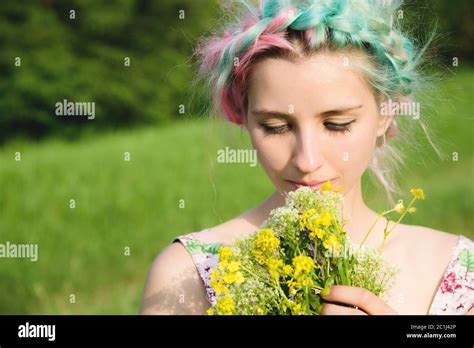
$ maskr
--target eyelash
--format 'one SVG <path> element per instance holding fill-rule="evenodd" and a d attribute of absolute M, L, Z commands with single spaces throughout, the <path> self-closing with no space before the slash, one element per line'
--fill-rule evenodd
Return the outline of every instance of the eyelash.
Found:
<path fill-rule="evenodd" d="M 331 135 L 343 134 L 352 130 L 350 126 L 354 121 L 349 122 L 340 124 L 331 122 L 324 123 L 326 129 Z M 283 125 L 275 127 L 271 127 L 264 124 L 260 124 L 266 136 L 267 135 L 278 135 L 286 133 L 288 130 L 288 125 Z M 327 126 L 330 125 L 330 127 Z"/>

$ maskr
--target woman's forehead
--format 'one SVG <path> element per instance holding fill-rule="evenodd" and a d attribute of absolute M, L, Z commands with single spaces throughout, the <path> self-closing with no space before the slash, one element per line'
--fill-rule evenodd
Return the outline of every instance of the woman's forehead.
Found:
<path fill-rule="evenodd" d="M 343 104 L 363 104 L 364 101 L 373 96 L 361 72 L 346 65 L 345 55 L 339 54 L 321 54 L 295 62 L 283 59 L 268 59 L 258 63 L 253 71 L 249 84 L 248 94 L 249 108 L 263 109 L 277 106 L 282 107 L 289 105 L 309 106 L 314 104 L 323 109 L 345 102 Z"/>

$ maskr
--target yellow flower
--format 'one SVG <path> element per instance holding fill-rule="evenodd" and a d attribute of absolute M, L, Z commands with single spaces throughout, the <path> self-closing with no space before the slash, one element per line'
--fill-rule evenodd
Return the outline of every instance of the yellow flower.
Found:
<path fill-rule="evenodd" d="M 230 284 L 234 283 L 236 279 L 235 273 L 226 272 L 222 277 L 222 279 L 225 283 Z"/>
<path fill-rule="evenodd" d="M 331 235 L 323 242 L 323 246 L 327 249 L 332 253 L 337 253 L 340 249 L 340 244 L 337 238 L 333 235 Z"/>
<path fill-rule="evenodd" d="M 227 270 L 230 272 L 234 272 L 238 271 L 240 266 L 240 262 L 236 261 L 231 261 L 228 265 Z"/>
<path fill-rule="evenodd" d="M 320 227 L 327 227 L 331 225 L 333 221 L 333 216 L 331 212 L 327 211 L 322 211 L 319 215 L 312 219 L 308 221 L 304 221 L 304 227 L 311 231 L 309 238 L 313 240 L 317 238 L 321 239 L 325 236 L 325 231 Z M 302 217 L 306 219 L 306 216 Z"/>
<path fill-rule="evenodd" d="M 413 196 L 414 197 L 419 200 L 424 200 L 425 198 L 425 196 L 423 190 L 419 188 L 412 188 L 410 191 L 410 192 Z"/>
<path fill-rule="evenodd" d="M 287 276 L 291 275 L 293 271 L 293 267 L 290 265 L 284 265 L 282 269 L 282 273 L 286 276 Z"/>
<path fill-rule="evenodd" d="M 260 306 L 257 310 L 257 313 L 260 314 L 265 314 L 265 312 L 263 308 L 261 307 Z"/>
<path fill-rule="evenodd" d="M 311 208 L 307 210 L 301 215 L 299 223 L 301 228 L 304 229 L 308 227 L 308 223 L 309 219 L 317 213 L 316 209 L 312 208 Z"/>
<path fill-rule="evenodd" d="M 301 303 L 293 303 L 291 310 L 294 315 L 300 315 L 304 314 L 304 312 L 302 308 Z"/>
<path fill-rule="evenodd" d="M 269 229 L 261 229 L 256 235 L 256 236 L 252 250 L 252 253 L 260 264 L 264 264 L 267 258 L 271 256 L 279 248 L 280 244 L 280 240 L 274 234 L 273 230 Z"/>
<path fill-rule="evenodd" d="M 332 184 L 330 180 L 327 181 L 321 186 L 321 190 L 324 191 L 329 191 L 333 189 Z"/>
<path fill-rule="evenodd" d="M 309 237 L 311 240 L 315 240 L 317 238 L 322 239 L 324 237 L 325 233 L 325 231 L 323 229 L 319 228 L 314 228 L 316 229 L 311 229 L 311 234 L 310 232 Z"/>
<path fill-rule="evenodd" d="M 326 227 L 330 226 L 332 223 L 333 218 L 331 212 L 327 211 L 323 211 L 316 219 L 317 223 L 322 225 Z"/>
<path fill-rule="evenodd" d="M 295 295 L 297 292 L 299 288 L 299 283 L 292 279 L 291 279 L 287 281 L 287 283 L 289 290 L 290 295 Z"/>
<path fill-rule="evenodd" d="M 206 313 L 208 314 L 206 315 L 214 315 L 215 313 L 213 308 L 212 307 L 208 309 Z"/>
<path fill-rule="evenodd" d="M 233 313 L 235 306 L 235 302 L 232 297 L 228 296 L 224 296 L 217 299 L 216 304 L 216 308 L 218 312 L 218 314 L 223 315 L 229 315 Z"/>
<path fill-rule="evenodd" d="M 218 261 L 218 266 L 219 270 L 225 270 L 228 266 L 228 261 L 220 261 L 219 263 Z"/>
<path fill-rule="evenodd" d="M 217 269 L 213 269 L 211 272 L 210 277 L 210 283 L 211 287 L 215 290 L 216 294 L 219 295 L 223 293 L 226 294 L 230 292 L 230 291 L 220 279 L 220 273 Z"/>
<path fill-rule="evenodd" d="M 404 212 L 405 208 L 403 202 L 399 202 L 396 206 L 395 204 L 394 210 L 401 214 Z"/>
<path fill-rule="evenodd" d="M 407 213 L 414 214 L 416 211 L 416 207 L 410 207 L 407 211 L 409 212 Z"/>
<path fill-rule="evenodd" d="M 270 258 L 272 259 L 267 260 L 267 265 L 271 278 L 278 281 L 280 276 L 280 270 L 283 266 L 283 261 L 280 259 Z"/>
<path fill-rule="evenodd" d="M 313 259 L 307 256 L 303 255 L 301 255 L 294 257 L 292 261 L 294 268 L 294 273 L 295 277 L 297 277 L 302 273 L 309 273 L 314 267 Z"/>
<path fill-rule="evenodd" d="M 299 280 L 302 286 L 310 287 L 314 286 L 314 282 L 313 282 L 312 278 L 308 277 L 301 277 L 303 278 Z"/>
<path fill-rule="evenodd" d="M 231 291 L 224 285 L 224 283 L 220 281 L 211 281 L 210 285 L 215 291 L 217 295 L 226 294 L 227 294 Z"/>
<path fill-rule="evenodd" d="M 342 188 L 333 188 L 331 180 L 327 180 L 321 187 L 322 192 L 323 191 L 327 191 L 340 192 L 342 191 Z"/>
<path fill-rule="evenodd" d="M 262 229 L 258 234 L 256 239 L 255 242 L 261 249 L 273 250 L 278 248 L 280 243 L 279 239 L 275 236 L 273 230 L 269 229 Z"/>
<path fill-rule="evenodd" d="M 218 252 L 219 260 L 222 261 L 229 261 L 232 256 L 233 256 L 233 252 L 231 248 L 227 246 L 223 246 L 221 247 L 220 247 Z"/>
<path fill-rule="evenodd" d="M 244 277 L 242 272 L 239 271 L 235 273 L 235 282 L 238 284 L 240 284 L 244 282 L 245 281 L 245 277 Z"/>
<path fill-rule="evenodd" d="M 211 272 L 210 277 L 211 281 L 217 282 L 216 281 L 218 280 L 219 276 L 219 271 L 217 269 L 213 269 Z"/>
<path fill-rule="evenodd" d="M 301 289 L 304 287 L 308 287 L 310 288 L 314 286 L 314 282 L 310 275 L 306 274 L 300 274 L 295 278 L 297 279 L 292 279 L 288 281 L 287 282 L 288 287 L 291 295 L 295 295 L 299 292 L 297 291 Z"/>

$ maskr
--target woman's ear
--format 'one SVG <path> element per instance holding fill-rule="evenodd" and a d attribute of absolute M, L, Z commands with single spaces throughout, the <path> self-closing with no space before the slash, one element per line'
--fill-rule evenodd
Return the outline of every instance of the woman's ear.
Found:
<path fill-rule="evenodd" d="M 392 124 L 393 123 L 395 122 L 394 117 L 395 116 L 387 116 L 379 114 L 377 128 L 377 137 L 383 136 L 387 131 Z"/>
<path fill-rule="evenodd" d="M 377 137 L 383 136 L 386 132 L 390 125 L 393 121 L 394 120 L 394 116 L 391 111 L 389 99 L 385 97 L 381 97 L 378 110 L 377 125 Z"/>

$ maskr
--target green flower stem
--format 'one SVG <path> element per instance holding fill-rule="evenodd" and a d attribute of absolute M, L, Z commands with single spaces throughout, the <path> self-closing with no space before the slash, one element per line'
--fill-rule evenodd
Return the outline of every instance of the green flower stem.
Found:
<path fill-rule="evenodd" d="M 344 232 L 344 230 L 343 230 L 338 222 L 336 222 L 335 225 L 339 233 L 340 232 L 342 235 Z"/>
<path fill-rule="evenodd" d="M 247 268 L 241 265 L 241 267 L 244 271 L 253 276 L 259 279 L 267 285 L 271 287 L 272 287 L 272 284 L 262 277 L 256 274 Z M 278 281 L 274 283 L 278 284 L 277 285 L 277 289 L 282 296 L 287 300 L 289 300 L 281 287 Z"/>
<path fill-rule="evenodd" d="M 315 240 L 313 242 L 313 248 L 314 246 L 313 255 L 313 260 L 316 266 L 317 256 L 317 250 L 318 242 L 316 237 Z"/>
<path fill-rule="evenodd" d="M 380 250 L 383 250 L 384 245 L 386 240 L 388 236 L 388 232 L 387 231 L 390 220 L 387 219 L 387 220 L 386 224 L 384 228 L 383 235 L 384 235 L 382 243 L 380 247 Z"/>
<path fill-rule="evenodd" d="M 399 223 L 401 221 L 408 211 L 409 207 L 410 209 L 411 207 L 416 200 L 416 198 L 413 198 L 411 202 L 410 202 L 408 206 L 401 215 L 400 217 L 395 224 L 389 231 L 387 234 L 387 237 L 394 229 Z"/>
<path fill-rule="evenodd" d="M 365 242 L 369 236 L 375 226 L 380 219 L 381 218 L 386 215 L 396 210 L 394 208 L 387 211 L 381 213 L 374 222 L 369 229 L 367 233 L 360 244 L 359 245 L 359 249 Z"/>
<path fill-rule="evenodd" d="M 272 286 L 267 280 L 260 276 L 256 274 L 250 270 L 245 267 L 241 265 L 240 267 L 245 271 L 251 275 L 259 279 L 266 284 L 270 286 Z"/>
<path fill-rule="evenodd" d="M 387 221 L 387 224 L 384 230 L 384 238 L 382 242 L 382 244 L 380 248 L 383 249 L 385 242 L 388 237 L 395 228 L 400 222 L 412 206 L 416 200 L 416 197 L 414 197 L 409 204 L 404 210 L 402 214 L 401 214 L 399 218 L 396 222 L 394 226 L 387 232 L 388 222 L 390 221 Z"/>
<path fill-rule="evenodd" d="M 365 236 L 362 241 L 359 245 L 359 248 L 363 245 L 369 236 L 371 232 L 375 226 L 378 221 L 383 217 L 383 214 L 380 214 L 371 226 Z"/>
<path fill-rule="evenodd" d="M 285 293 L 284 292 L 280 285 L 280 283 L 281 282 L 277 281 L 276 280 L 277 288 L 282 296 L 287 300 L 289 300 Z"/>
<path fill-rule="evenodd" d="M 310 312 L 309 298 L 308 291 L 308 287 L 306 284 L 304 288 L 305 296 L 305 305 L 307 312 Z"/>

